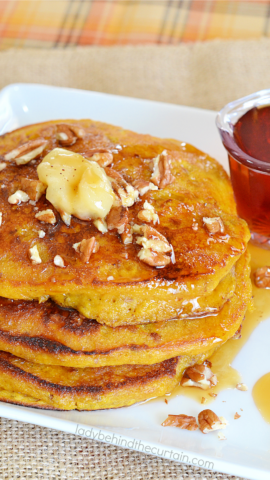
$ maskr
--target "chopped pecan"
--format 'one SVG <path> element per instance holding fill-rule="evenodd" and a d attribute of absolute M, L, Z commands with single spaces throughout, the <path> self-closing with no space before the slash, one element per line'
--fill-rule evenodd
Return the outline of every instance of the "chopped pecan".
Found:
<path fill-rule="evenodd" d="M 129 207 L 134 204 L 138 197 L 138 192 L 132 185 L 125 181 L 122 175 L 118 172 L 109 167 L 105 167 L 105 171 L 111 182 L 113 190 L 116 194 L 121 200 L 122 205 L 125 207 Z"/>
<path fill-rule="evenodd" d="M 138 212 L 138 216 L 139 220 L 143 221 L 148 222 L 148 223 L 153 222 L 154 226 L 157 223 L 159 223 L 159 218 L 153 206 L 147 201 L 145 201 L 143 207 L 144 209 Z"/>
<path fill-rule="evenodd" d="M 38 249 L 36 244 L 34 247 L 30 248 L 28 254 L 29 252 L 29 257 L 32 262 L 34 265 L 42 263 L 42 261 L 39 254 Z"/>
<path fill-rule="evenodd" d="M 6 168 L 7 164 L 8 163 L 2 162 L 0 162 L 0 172 Z"/>
<path fill-rule="evenodd" d="M 109 213 L 106 218 L 108 229 L 109 230 L 117 229 L 117 230 L 119 234 L 123 234 L 125 230 L 125 228 L 128 222 L 128 215 L 127 210 L 128 209 L 121 206 L 119 207 L 112 207 Z"/>
<path fill-rule="evenodd" d="M 36 213 L 35 218 L 37 218 L 39 221 L 51 224 L 55 224 L 56 222 L 56 218 L 53 211 L 51 209 L 47 209 Z"/>
<path fill-rule="evenodd" d="M 136 223 L 133 227 L 133 232 L 137 234 L 142 234 L 143 236 L 137 238 L 136 243 L 143 246 L 143 248 L 150 249 L 156 252 L 160 252 L 164 253 L 171 252 L 172 248 L 165 236 L 152 227 L 147 225 L 136 225 Z"/>
<path fill-rule="evenodd" d="M 62 146 L 69 146 L 73 145 L 76 141 L 77 140 L 77 136 L 75 135 L 74 134 L 69 126 L 65 124 L 58 124 L 57 127 L 56 137 Z"/>
<path fill-rule="evenodd" d="M 99 244 L 96 240 L 94 236 L 89 239 L 84 239 L 80 242 L 73 245 L 73 249 L 74 248 L 76 252 L 80 253 L 81 258 L 84 263 L 88 263 L 92 253 L 96 253 L 99 249 Z"/>
<path fill-rule="evenodd" d="M 224 225 L 222 219 L 219 217 L 213 217 L 211 218 L 207 217 L 203 217 L 203 221 L 206 228 L 210 234 L 223 233 L 224 231 Z"/>
<path fill-rule="evenodd" d="M 206 409 L 199 413 L 198 418 L 198 422 L 200 430 L 205 434 L 215 430 L 224 429 L 227 425 L 227 421 L 222 417 L 218 417 L 212 410 L 208 409 Z"/>
<path fill-rule="evenodd" d="M 22 202 L 24 203 L 28 201 L 29 200 L 29 196 L 24 192 L 20 190 L 17 190 L 13 195 L 9 196 L 8 201 L 11 204 L 19 204 Z"/>
<path fill-rule="evenodd" d="M 41 181 L 37 180 L 30 179 L 23 177 L 21 179 L 21 186 L 23 191 L 28 195 L 31 200 L 35 202 L 38 201 L 46 189 L 46 185 L 44 185 Z"/>
<path fill-rule="evenodd" d="M 236 390 L 237 389 L 241 391 L 248 391 L 248 388 L 246 384 L 242 383 L 238 383 L 236 386 Z"/>
<path fill-rule="evenodd" d="M 240 415 L 236 412 L 234 416 L 234 419 L 238 419 L 242 416 Z"/>
<path fill-rule="evenodd" d="M 203 397 L 201 399 L 201 404 L 202 404 L 206 403 L 206 399 L 207 398 Z"/>
<path fill-rule="evenodd" d="M 270 267 L 266 266 L 265 266 L 257 269 L 254 273 L 254 279 L 256 287 L 261 288 L 270 288 Z"/>
<path fill-rule="evenodd" d="M 214 386 L 217 384 L 217 377 L 213 373 L 209 367 L 207 361 L 200 365 L 197 364 L 193 366 L 186 369 L 181 380 L 181 386 L 186 387 L 190 386 L 205 389 L 205 390 Z"/>
<path fill-rule="evenodd" d="M 82 127 L 74 125 L 68 125 L 69 129 L 73 132 L 78 139 L 83 139 L 86 135 L 86 131 Z"/>
<path fill-rule="evenodd" d="M 59 267 L 63 268 L 65 267 L 63 258 L 60 255 L 56 255 L 54 258 L 54 264 Z"/>
<path fill-rule="evenodd" d="M 148 192 L 150 190 L 158 190 L 158 187 L 151 182 L 139 179 L 139 180 L 134 181 L 133 184 L 134 188 L 138 190 L 139 194 L 142 196 Z"/>
<path fill-rule="evenodd" d="M 61 210 L 59 211 L 62 221 L 68 226 L 70 226 L 71 220 L 71 215 Z"/>
<path fill-rule="evenodd" d="M 45 233 L 43 230 L 39 230 L 38 233 L 39 238 L 44 238 L 46 234 Z"/>
<path fill-rule="evenodd" d="M 104 219 L 99 218 L 95 220 L 94 219 L 93 223 L 96 227 L 101 233 L 107 233 L 108 231 L 107 223 L 106 223 Z"/>
<path fill-rule="evenodd" d="M 127 224 L 124 231 L 121 235 L 121 238 L 124 245 L 127 245 L 132 243 L 133 239 L 132 231 L 132 227 L 128 224 Z"/>
<path fill-rule="evenodd" d="M 111 152 L 107 151 L 108 152 L 101 152 L 93 153 L 95 154 L 91 157 L 90 158 L 91 161 L 96 161 L 102 168 L 109 166 L 113 161 L 113 155 Z"/>
<path fill-rule="evenodd" d="M 4 155 L 4 160 L 9 161 L 15 160 L 17 165 L 23 165 L 28 163 L 42 153 L 47 144 L 47 140 L 43 139 L 37 139 L 25 143 Z"/>
<path fill-rule="evenodd" d="M 167 266 L 170 262 L 170 257 L 162 253 L 153 251 L 147 248 L 143 248 L 139 251 L 138 256 L 141 261 L 151 266 L 159 267 L 163 267 Z"/>
<path fill-rule="evenodd" d="M 194 431 L 198 429 L 198 424 L 197 426 L 196 418 L 192 416 L 189 416 L 182 414 L 178 415 L 169 415 L 167 419 L 160 425 L 165 426 L 172 426 L 177 427 L 181 429 L 185 429 L 190 431 Z"/>
<path fill-rule="evenodd" d="M 175 178 L 171 173 L 171 159 L 168 154 L 166 150 L 165 150 L 155 158 L 153 160 L 154 165 L 153 172 L 151 178 L 152 182 L 157 186 L 160 188 L 163 188 L 168 185 L 172 183 L 175 179 Z"/>
<path fill-rule="evenodd" d="M 137 238 L 136 243 L 143 247 L 138 254 L 139 259 L 151 266 L 163 267 L 169 264 L 171 260 L 175 263 L 174 254 L 171 258 L 164 254 L 168 252 L 173 252 L 172 247 L 164 236 L 155 229 L 147 225 L 134 225 L 132 229 L 133 233 L 138 234 L 142 234 L 143 236 Z"/>

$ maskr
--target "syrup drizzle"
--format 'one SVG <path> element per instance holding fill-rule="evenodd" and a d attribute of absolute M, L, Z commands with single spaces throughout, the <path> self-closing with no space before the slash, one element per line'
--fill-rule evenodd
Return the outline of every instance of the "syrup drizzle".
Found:
<path fill-rule="evenodd" d="M 244 320 L 240 339 L 231 339 L 218 349 L 216 353 L 209 359 L 212 363 L 212 370 L 217 376 L 218 380 L 218 384 L 214 387 L 208 390 L 204 390 L 194 387 L 185 387 L 177 386 L 172 393 L 156 399 L 164 402 L 165 398 L 169 400 L 178 396 L 183 395 L 191 398 L 200 403 L 203 396 L 205 399 L 204 404 L 208 404 L 214 401 L 216 397 L 209 396 L 209 393 L 217 394 L 224 390 L 235 388 L 237 384 L 243 381 L 240 373 L 230 365 L 248 340 L 251 334 L 259 324 L 270 316 L 270 290 L 258 289 L 253 282 L 253 274 L 256 269 L 261 266 L 270 265 L 270 251 L 261 249 L 253 245 L 249 245 L 248 248 L 251 255 L 251 273 L 253 292 L 253 310 L 247 312 Z M 268 400 L 270 397 L 270 372 L 268 379 L 269 383 Z M 269 404 L 269 422 L 270 420 L 270 401 Z"/>

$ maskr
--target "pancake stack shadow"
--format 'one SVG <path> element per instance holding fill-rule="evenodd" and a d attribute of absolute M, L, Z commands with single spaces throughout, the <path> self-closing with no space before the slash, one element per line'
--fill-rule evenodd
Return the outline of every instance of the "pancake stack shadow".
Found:
<path fill-rule="evenodd" d="M 59 147 L 56 121 L 25 127 L 0 138 L 0 154 L 4 163 L 5 155 L 25 142 L 39 138 L 46 139 L 46 148 L 34 161 L 20 166 L 11 161 L 0 173 L 1 186 L 0 209 L 2 216 L 0 252 L 0 401 L 39 408 L 65 410 L 93 410 L 126 406 L 171 392 L 180 381 L 186 368 L 206 360 L 239 330 L 251 299 L 251 285 L 247 246 L 249 232 L 245 222 L 237 217 L 232 190 L 226 174 L 217 162 L 193 147 L 173 140 L 163 140 L 126 131 L 120 128 L 88 120 L 78 121 L 65 121 L 80 128 L 87 134 L 66 148 L 90 158 L 98 152 L 114 152 L 111 168 L 122 175 L 131 186 L 139 179 L 149 183 L 153 170 L 153 160 L 165 150 L 169 153 L 173 181 L 163 187 L 143 193 L 127 210 L 129 224 L 134 232 L 132 242 L 125 244 L 117 228 L 102 233 L 92 222 L 72 218 L 69 226 L 43 194 L 37 201 L 13 204 L 7 200 L 20 188 L 22 178 L 37 181 L 37 167 L 47 153 Z M 153 206 L 160 222 L 153 228 L 168 240 L 175 258 L 170 257 L 170 263 L 162 268 L 145 263 L 138 255 L 141 249 L 138 231 L 146 225 L 139 219 L 145 200 Z M 86 263 L 74 249 L 74 245 L 94 236 L 100 248 Z M 53 224 L 40 222 L 35 214 L 51 208 L 57 221 Z M 40 252 L 41 264 L 32 264 L 27 253 L 35 244 Z M 221 228 L 214 233 L 207 228 L 208 219 L 219 221 Z M 60 268 L 52 261 L 57 254 L 63 259 L 64 267 Z"/>

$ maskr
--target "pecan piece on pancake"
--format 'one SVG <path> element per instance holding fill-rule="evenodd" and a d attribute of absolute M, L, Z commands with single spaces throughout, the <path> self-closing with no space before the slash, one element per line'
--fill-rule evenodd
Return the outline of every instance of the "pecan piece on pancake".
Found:
<path fill-rule="evenodd" d="M 67 213 L 62 210 L 59 210 L 60 215 L 62 220 L 66 225 L 66 226 L 70 226 L 71 222 L 71 215 Z"/>
<path fill-rule="evenodd" d="M 39 221 L 51 224 L 55 224 L 56 222 L 56 218 L 54 213 L 51 209 L 47 209 L 36 213 L 35 218 L 37 218 Z"/>
<path fill-rule="evenodd" d="M 57 127 L 56 138 L 62 146 L 70 146 L 74 144 L 76 142 L 77 138 L 76 134 L 74 134 L 69 126 L 65 124 L 58 124 Z"/>
<path fill-rule="evenodd" d="M 43 151 L 47 144 L 47 142 L 44 138 L 31 141 L 27 142 L 8 153 L 4 157 L 6 161 L 16 160 L 15 161 L 17 165 L 24 165 L 28 163 L 38 157 Z"/>
<path fill-rule="evenodd" d="M 4 170 L 7 166 L 7 163 L 3 162 L 0 162 L 0 172 Z"/>
<path fill-rule="evenodd" d="M 160 425 L 165 426 L 172 426 L 177 427 L 181 429 L 185 429 L 191 431 L 196 431 L 198 428 L 197 421 L 196 423 L 196 418 L 192 416 L 188 416 L 184 414 L 181 414 L 177 415 L 168 415 L 168 418 Z"/>
<path fill-rule="evenodd" d="M 65 266 L 63 258 L 59 255 L 56 255 L 54 258 L 54 264 L 59 267 L 64 268 Z"/>
<path fill-rule="evenodd" d="M 163 151 L 163 152 L 153 159 L 153 172 L 151 177 L 151 181 L 157 186 L 160 188 L 163 188 L 168 185 L 172 183 L 175 179 L 171 172 L 171 159 L 166 150 Z"/>
<path fill-rule="evenodd" d="M 47 144 L 47 140 L 41 138 L 41 139 L 32 140 L 23 144 L 9 152 L 4 155 L 4 160 L 8 161 L 16 160 L 15 161 L 17 165 L 24 165 L 28 163 L 32 160 L 39 156 L 43 151 Z"/>
<path fill-rule="evenodd" d="M 108 231 L 108 229 L 106 221 L 103 219 L 99 218 L 95 220 L 94 219 L 93 223 L 98 230 L 102 233 L 107 233 Z"/>
<path fill-rule="evenodd" d="M 121 235 L 121 238 L 124 245 L 127 245 L 132 243 L 133 239 L 132 231 L 132 227 L 128 224 L 127 224 L 124 231 Z"/>
<path fill-rule="evenodd" d="M 146 200 L 144 203 L 143 208 L 144 209 L 138 212 L 138 217 L 140 221 L 151 223 L 151 221 L 154 225 L 157 223 L 159 223 L 159 218 L 153 206 Z"/>
<path fill-rule="evenodd" d="M 135 180 L 133 183 L 134 188 L 139 191 L 139 195 L 143 196 L 145 194 L 150 190 L 155 191 L 153 190 L 158 190 L 158 187 L 151 182 L 144 180 L 138 179 L 140 180 Z"/>
<path fill-rule="evenodd" d="M 80 253 L 81 258 L 84 263 L 88 263 L 92 254 L 92 253 L 96 253 L 99 249 L 99 244 L 96 240 L 94 236 L 89 239 L 83 239 L 82 241 L 75 244 L 73 246 L 76 252 Z"/>
<path fill-rule="evenodd" d="M 127 208 L 123 207 L 124 206 L 115 207 L 113 206 L 110 211 L 106 218 L 108 229 L 109 230 L 117 229 L 115 230 L 117 230 L 119 234 L 123 234 L 125 230 L 125 228 L 128 223 L 128 215 Z"/>
<path fill-rule="evenodd" d="M 227 425 L 227 421 L 222 417 L 218 417 L 212 410 L 208 409 L 206 409 L 199 413 L 198 418 L 199 427 L 201 431 L 205 434 L 215 430 L 224 429 Z"/>
<path fill-rule="evenodd" d="M 207 217 L 203 217 L 203 221 L 204 225 L 210 234 L 223 233 L 224 233 L 224 225 L 222 219 L 219 217 L 215 217 L 211 218 Z"/>
<path fill-rule="evenodd" d="M 142 246 L 142 248 L 138 254 L 138 257 L 145 263 L 151 266 L 162 267 L 167 266 L 172 260 L 173 264 L 175 261 L 172 247 L 164 236 L 154 228 L 147 225 L 133 225 L 133 233 L 143 235 L 137 238 L 136 243 Z M 171 258 L 165 254 L 171 251 Z"/>
<path fill-rule="evenodd" d="M 257 288 L 266 288 L 266 289 L 270 288 L 270 268 L 269 266 L 265 266 L 257 269 L 254 273 L 254 278 L 255 284 Z"/>
<path fill-rule="evenodd" d="M 109 166 L 113 161 L 113 155 L 111 152 L 104 150 L 106 151 L 103 151 L 99 150 L 99 151 L 93 154 L 93 156 L 91 156 L 89 160 L 94 161 L 96 161 L 102 168 Z"/>
<path fill-rule="evenodd" d="M 214 386 L 217 384 L 217 378 L 215 374 L 211 370 L 211 362 L 206 361 L 200 365 L 197 364 L 193 366 L 186 369 L 180 382 L 181 386 L 186 387 L 197 387 L 201 388 L 205 390 Z"/>
<path fill-rule="evenodd" d="M 32 201 L 37 202 L 45 191 L 46 191 L 46 185 L 44 185 L 41 181 L 37 180 L 30 179 L 23 177 L 20 179 L 22 190 L 27 194 Z"/>
<path fill-rule="evenodd" d="M 105 167 L 105 171 L 111 182 L 114 191 L 116 195 L 120 198 L 121 202 L 124 207 L 129 207 L 134 204 L 138 197 L 138 190 L 134 189 L 132 185 L 125 181 L 122 175 L 118 172 L 109 167 Z"/>
<path fill-rule="evenodd" d="M 24 203 L 28 201 L 29 199 L 29 198 L 28 194 L 23 191 L 19 190 L 18 189 L 15 193 L 10 196 L 9 195 L 8 202 L 11 204 L 17 205 L 23 202 Z"/>
<path fill-rule="evenodd" d="M 38 249 L 36 244 L 34 247 L 30 248 L 28 253 L 29 255 L 29 257 L 33 265 L 36 265 L 42 263 L 42 261 L 39 254 Z"/>
<path fill-rule="evenodd" d="M 138 255 L 139 259 L 150 266 L 157 267 L 163 267 L 167 266 L 170 262 L 170 257 L 162 253 L 153 251 L 153 250 L 145 248 L 143 248 L 139 251 Z"/>

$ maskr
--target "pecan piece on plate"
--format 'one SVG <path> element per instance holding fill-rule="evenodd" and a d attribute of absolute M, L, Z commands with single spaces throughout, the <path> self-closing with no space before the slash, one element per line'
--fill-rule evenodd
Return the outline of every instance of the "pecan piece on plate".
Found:
<path fill-rule="evenodd" d="M 270 268 L 269 266 L 265 266 L 257 269 L 254 273 L 254 280 L 256 287 L 261 288 L 266 288 L 266 289 L 270 288 Z"/>
<path fill-rule="evenodd" d="M 188 416 L 183 414 L 178 414 L 180 415 L 168 415 L 168 418 L 160 425 L 165 426 L 172 426 L 177 427 L 181 429 L 185 429 L 187 430 L 194 431 L 198 429 L 198 424 L 197 426 L 196 418 L 192 416 Z"/>
<path fill-rule="evenodd" d="M 199 413 L 198 418 L 198 422 L 200 430 L 205 434 L 215 430 L 224 429 L 227 425 L 227 421 L 222 417 L 218 417 L 212 410 L 208 409 L 206 409 Z"/>
<path fill-rule="evenodd" d="M 211 363 L 206 361 L 200 365 L 196 364 L 194 366 L 188 367 L 185 371 L 181 380 L 181 386 L 186 387 L 198 387 L 206 390 L 207 389 L 212 387 L 217 384 L 217 378 L 210 369 Z"/>

